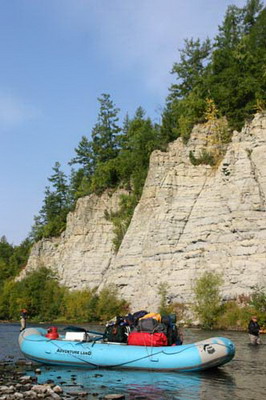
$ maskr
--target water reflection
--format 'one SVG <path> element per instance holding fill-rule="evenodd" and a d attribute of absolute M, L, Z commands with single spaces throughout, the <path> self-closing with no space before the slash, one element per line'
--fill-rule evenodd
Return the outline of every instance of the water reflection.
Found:
<path fill-rule="evenodd" d="M 168 399 L 191 400 L 205 398 L 206 393 L 213 398 L 217 397 L 217 392 L 221 388 L 220 392 L 223 393 L 225 389 L 229 396 L 234 396 L 235 383 L 231 375 L 221 370 L 216 370 L 197 373 L 170 373 L 161 372 L 105 370 L 103 369 L 94 370 L 68 369 L 65 368 L 41 367 L 42 374 L 37 378 L 40 383 L 45 383 L 48 379 L 52 379 L 57 383 L 65 387 L 66 391 L 71 387 L 72 390 L 82 389 L 87 391 L 92 394 L 101 391 L 101 394 L 118 393 L 125 393 L 131 399 L 144 399 L 155 400 Z M 222 396 L 219 398 L 231 398 Z M 73 383 L 69 387 L 69 382 Z"/>
<path fill-rule="evenodd" d="M 127 371 L 103 370 L 105 369 L 87 371 L 78 369 L 67 370 L 63 368 L 49 369 L 43 367 L 41 375 L 39 377 L 39 382 L 44 382 L 48 379 L 52 379 L 63 386 L 69 382 L 73 382 L 75 388 L 80 388 L 88 390 L 90 394 L 101 391 L 101 394 L 116 393 L 124 393 L 128 395 L 130 399 L 140 398 L 152 400 L 167 399 L 199 399 L 201 381 L 200 376 L 184 374 L 168 373 L 140 371 Z"/>

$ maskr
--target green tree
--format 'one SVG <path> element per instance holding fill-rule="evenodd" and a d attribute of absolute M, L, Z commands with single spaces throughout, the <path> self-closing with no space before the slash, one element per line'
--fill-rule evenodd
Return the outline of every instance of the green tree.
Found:
<path fill-rule="evenodd" d="M 127 314 L 128 310 L 128 303 L 124 300 L 118 297 L 116 289 L 112 286 L 109 286 L 102 289 L 99 294 L 98 302 L 96 308 L 97 313 L 98 317 L 101 321 L 107 321 L 114 317 L 119 315 L 123 315 Z"/>
<path fill-rule="evenodd" d="M 31 246 L 31 242 L 29 239 L 25 239 L 20 245 L 16 246 L 10 245 L 4 235 L 0 240 L 0 289 L 6 280 L 15 277 L 19 272 L 25 265 L 28 258 Z"/>
<path fill-rule="evenodd" d="M 257 286 L 256 286 L 251 296 L 251 299 L 249 304 L 254 307 L 256 311 L 262 314 L 264 314 L 264 319 L 266 322 L 266 315 L 265 317 L 266 309 L 266 292 L 265 288 Z"/>
<path fill-rule="evenodd" d="M 2 236 L 0 240 L 0 289 L 4 282 L 11 274 L 9 263 L 9 261 L 13 253 L 13 248 L 8 242 L 5 236 Z"/>
<path fill-rule="evenodd" d="M 93 157 L 95 161 L 95 165 L 102 163 L 114 158 L 118 155 L 118 147 L 119 141 L 118 134 L 122 131 L 118 124 L 119 119 L 118 114 L 120 110 L 116 107 L 112 100 L 110 94 L 102 94 L 98 100 L 100 104 L 100 108 L 97 122 L 92 130 L 92 145 Z"/>
<path fill-rule="evenodd" d="M 23 280 L 16 282 L 9 280 L 5 281 L 0 297 L 0 319 L 10 319 L 17 320 L 19 317 L 21 308 L 27 308 L 29 315 L 32 320 L 39 320 L 52 321 L 60 315 L 62 304 L 62 300 L 64 296 L 65 288 L 60 287 L 57 281 L 55 274 L 50 270 L 44 267 L 43 267 L 27 275 Z"/>
<path fill-rule="evenodd" d="M 12 256 L 13 252 L 13 247 L 12 245 L 8 243 L 6 236 L 2 236 L 0 239 L 0 259 L 6 263 L 8 263 L 11 256 Z"/>
<path fill-rule="evenodd" d="M 0 320 L 8 320 L 13 318 L 12 307 L 13 306 L 14 308 L 14 297 L 17 293 L 16 290 L 16 286 L 15 282 L 10 279 L 6 279 L 3 284 L 0 293 Z M 18 312 L 14 319 L 18 319 L 19 315 L 19 309 Z M 22 308 L 21 306 L 20 309 Z"/>
<path fill-rule="evenodd" d="M 92 322 L 97 320 L 98 318 L 96 310 L 98 298 L 98 296 L 95 289 L 91 290 L 87 290 L 66 292 L 65 296 L 64 301 L 63 313 L 66 320 L 70 321 L 81 322 Z"/>
<path fill-rule="evenodd" d="M 76 200 L 81 197 L 88 195 L 91 191 L 91 176 L 88 176 L 83 168 L 79 168 L 78 170 L 74 170 L 73 167 L 71 170 L 69 188 L 69 195 L 71 200 L 71 204 L 75 204 Z"/>
<path fill-rule="evenodd" d="M 257 56 L 258 52 L 263 54 L 263 60 L 265 60 L 265 51 L 258 50 L 264 48 L 265 38 L 260 42 L 259 35 L 256 39 L 256 42 L 250 43 L 253 30 L 257 30 L 256 26 L 259 21 L 261 13 L 260 12 L 262 5 L 259 0 L 249 0 L 244 8 L 239 8 L 235 6 L 230 6 L 227 11 L 223 24 L 219 27 L 219 32 L 215 39 L 214 50 L 212 57 L 212 71 L 209 77 L 209 81 L 210 93 L 222 114 L 226 116 L 232 129 L 241 129 L 245 120 L 251 116 L 255 110 L 256 99 L 260 96 L 264 82 L 261 75 L 260 60 Z"/>
<path fill-rule="evenodd" d="M 204 105 L 207 98 L 212 98 L 220 111 L 220 116 L 226 116 L 231 129 L 241 129 L 246 119 L 250 118 L 257 109 L 261 110 L 266 107 L 265 88 L 266 77 L 265 48 L 265 9 L 259 0 L 248 0 L 243 9 L 234 5 L 228 7 L 223 22 L 219 27 L 219 31 L 212 44 L 208 38 L 202 43 L 198 40 L 185 40 L 184 48 L 180 52 L 180 62 L 174 63 L 172 71 L 176 78 L 176 82 L 171 86 L 163 116 L 161 134 L 171 139 L 182 135 L 185 143 L 189 138 L 193 125 L 204 120 Z"/>
<path fill-rule="evenodd" d="M 182 99 L 190 93 L 196 89 L 199 91 L 203 89 L 205 93 L 203 82 L 203 77 L 206 69 L 206 65 L 209 61 L 212 47 L 211 42 L 209 38 L 201 43 L 200 39 L 195 40 L 193 39 L 185 39 L 185 44 L 184 48 L 180 50 L 180 62 L 174 64 L 171 73 L 176 75 L 177 83 L 170 86 L 170 98 L 177 99 Z"/>
<path fill-rule="evenodd" d="M 197 279 L 193 289 L 195 297 L 194 310 L 199 319 L 201 324 L 203 328 L 207 329 L 211 329 L 214 327 L 217 320 L 222 310 L 222 307 L 220 291 L 220 286 L 222 283 L 221 277 L 217 274 L 210 272 L 206 272 L 198 279 Z"/>
<path fill-rule="evenodd" d="M 92 147 L 92 142 L 90 142 L 86 136 L 82 136 L 80 143 L 79 143 L 77 148 L 75 148 L 76 156 L 69 162 L 69 166 L 70 165 L 78 164 L 81 165 L 85 176 L 89 177 L 93 174 L 95 166 L 94 163 L 94 155 Z"/>
<path fill-rule="evenodd" d="M 52 189 L 48 186 L 45 190 L 45 196 L 42 207 L 38 216 L 35 217 L 35 223 L 32 229 L 31 234 L 34 240 L 39 240 L 44 237 L 58 236 L 65 228 L 67 215 L 70 210 L 72 205 L 72 201 L 69 190 L 69 187 L 67 183 L 67 178 L 64 172 L 60 169 L 61 167 L 60 163 L 56 162 L 53 168 L 54 174 L 47 179 L 52 183 Z"/>
<path fill-rule="evenodd" d="M 119 120 L 118 116 L 119 110 L 112 101 L 110 94 L 102 94 L 98 100 L 100 104 L 100 108 L 97 119 L 97 122 L 93 128 L 91 134 L 92 140 L 90 141 L 84 135 L 75 151 L 77 155 L 70 161 L 69 165 L 78 164 L 82 167 L 77 171 L 72 171 L 70 185 L 70 189 L 72 196 L 75 200 L 80 197 L 93 192 L 100 193 L 108 187 L 116 187 L 119 182 L 119 174 L 117 170 L 117 166 L 115 161 L 119 153 L 120 145 L 122 141 L 120 133 L 121 129 L 118 124 Z"/>
<path fill-rule="evenodd" d="M 248 0 L 243 10 L 244 11 L 243 26 L 244 26 L 243 30 L 244 34 L 250 33 L 251 29 L 257 24 L 257 21 L 261 12 L 263 8 L 263 3 L 259 0 Z"/>
<path fill-rule="evenodd" d="M 13 247 L 13 253 L 9 260 L 9 262 L 11 273 L 11 277 L 13 277 L 17 275 L 21 270 L 21 269 L 25 267 L 29 256 L 32 245 L 31 239 L 27 238 L 21 242 L 20 245 L 16 246 Z"/>
<path fill-rule="evenodd" d="M 174 64 L 171 72 L 176 77 L 176 82 L 170 86 L 169 93 L 166 106 L 163 113 L 162 127 L 161 132 L 165 135 L 166 128 L 170 133 L 168 133 L 169 138 L 183 137 L 184 142 L 187 142 L 192 128 L 194 124 L 202 120 L 205 102 L 205 98 L 209 92 L 208 81 L 206 77 L 209 71 L 208 66 L 210 62 L 210 57 L 212 49 L 211 41 L 207 39 L 201 43 L 199 39 L 186 39 L 184 49 L 180 50 L 180 62 Z"/>
<path fill-rule="evenodd" d="M 154 125 L 150 119 L 145 117 L 145 112 L 142 107 L 138 107 L 133 118 L 127 117 L 124 126 L 124 134 L 121 138 L 121 148 L 119 154 L 116 159 L 112 160 L 104 164 L 104 168 L 100 169 L 101 174 L 97 178 L 97 183 L 102 182 L 102 187 L 114 187 L 119 185 L 124 187 L 130 192 L 128 195 L 124 194 L 120 196 L 119 210 L 115 212 L 106 213 L 106 218 L 112 221 L 114 228 L 114 232 L 115 236 L 113 240 L 115 252 L 119 250 L 120 245 L 129 225 L 136 206 L 141 196 L 147 173 L 149 164 L 150 153 L 159 146 L 159 131 L 158 126 Z M 110 164 L 113 167 L 109 168 Z"/>
<path fill-rule="evenodd" d="M 169 314 L 169 305 L 167 301 L 168 294 L 169 288 L 169 284 L 166 282 L 161 282 L 158 286 L 158 293 L 160 297 L 159 312 L 160 314 L 165 315 Z"/>

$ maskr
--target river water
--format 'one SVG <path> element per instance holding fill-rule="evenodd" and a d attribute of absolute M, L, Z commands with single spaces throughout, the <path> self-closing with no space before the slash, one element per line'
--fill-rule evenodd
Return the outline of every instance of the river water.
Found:
<path fill-rule="evenodd" d="M 119 393 L 124 393 L 127 400 L 222 400 L 262 400 L 266 393 L 266 334 L 263 338 L 265 344 L 258 346 L 249 346 L 247 333 L 241 332 L 228 332 L 214 331 L 210 332 L 192 329 L 184 329 L 184 335 L 185 343 L 189 343 L 215 336 L 226 336 L 236 344 L 236 356 L 231 362 L 216 370 L 211 370 L 199 373 L 181 373 L 110 370 L 99 369 L 95 370 L 88 370 L 65 367 L 41 367 L 41 374 L 37 375 L 39 383 L 43 383 L 50 379 L 61 385 L 67 391 L 87 391 L 91 394 L 88 399 L 95 399 L 96 394 L 101 395 Z M 23 358 L 17 343 L 19 324 L 0 324 L 0 360 L 12 360 L 16 361 Z M 103 330 L 96 326 L 92 327 L 84 326 L 89 329 Z M 36 373 L 25 370 L 25 373 L 31 375 Z"/>

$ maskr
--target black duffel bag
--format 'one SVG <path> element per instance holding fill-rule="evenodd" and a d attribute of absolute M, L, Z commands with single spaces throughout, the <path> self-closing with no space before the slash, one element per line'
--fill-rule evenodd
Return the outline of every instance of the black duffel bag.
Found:
<path fill-rule="evenodd" d="M 104 341 L 110 342 L 125 343 L 127 342 L 127 330 L 126 326 L 122 325 L 114 324 L 106 327 L 103 337 Z"/>

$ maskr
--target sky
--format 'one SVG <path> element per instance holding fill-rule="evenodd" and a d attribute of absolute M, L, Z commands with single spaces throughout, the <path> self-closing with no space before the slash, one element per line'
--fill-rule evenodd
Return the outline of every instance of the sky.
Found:
<path fill-rule="evenodd" d="M 114 104 L 121 110 L 119 115 L 121 124 L 127 112 L 131 118 L 138 107 L 142 106 L 153 121 L 160 122 L 160 115 L 170 86 L 174 79 L 170 72 L 173 64 L 179 60 L 179 51 L 183 46 L 185 38 L 203 39 L 215 36 L 222 21 L 228 6 L 232 4 L 242 7 L 246 4 L 244 0 L 38 0 L 0 0 L 0 222 L 0 237 L 5 236 L 10 244 L 18 245 L 27 237 L 43 203 L 45 187 L 49 184 L 47 178 L 52 175 L 55 162 L 59 162 L 65 172 L 69 174 L 68 162 L 75 156 L 75 150 L 83 135 L 90 137 L 91 130 L 97 121 L 99 106 L 97 99 L 104 93 L 110 94 Z"/>

